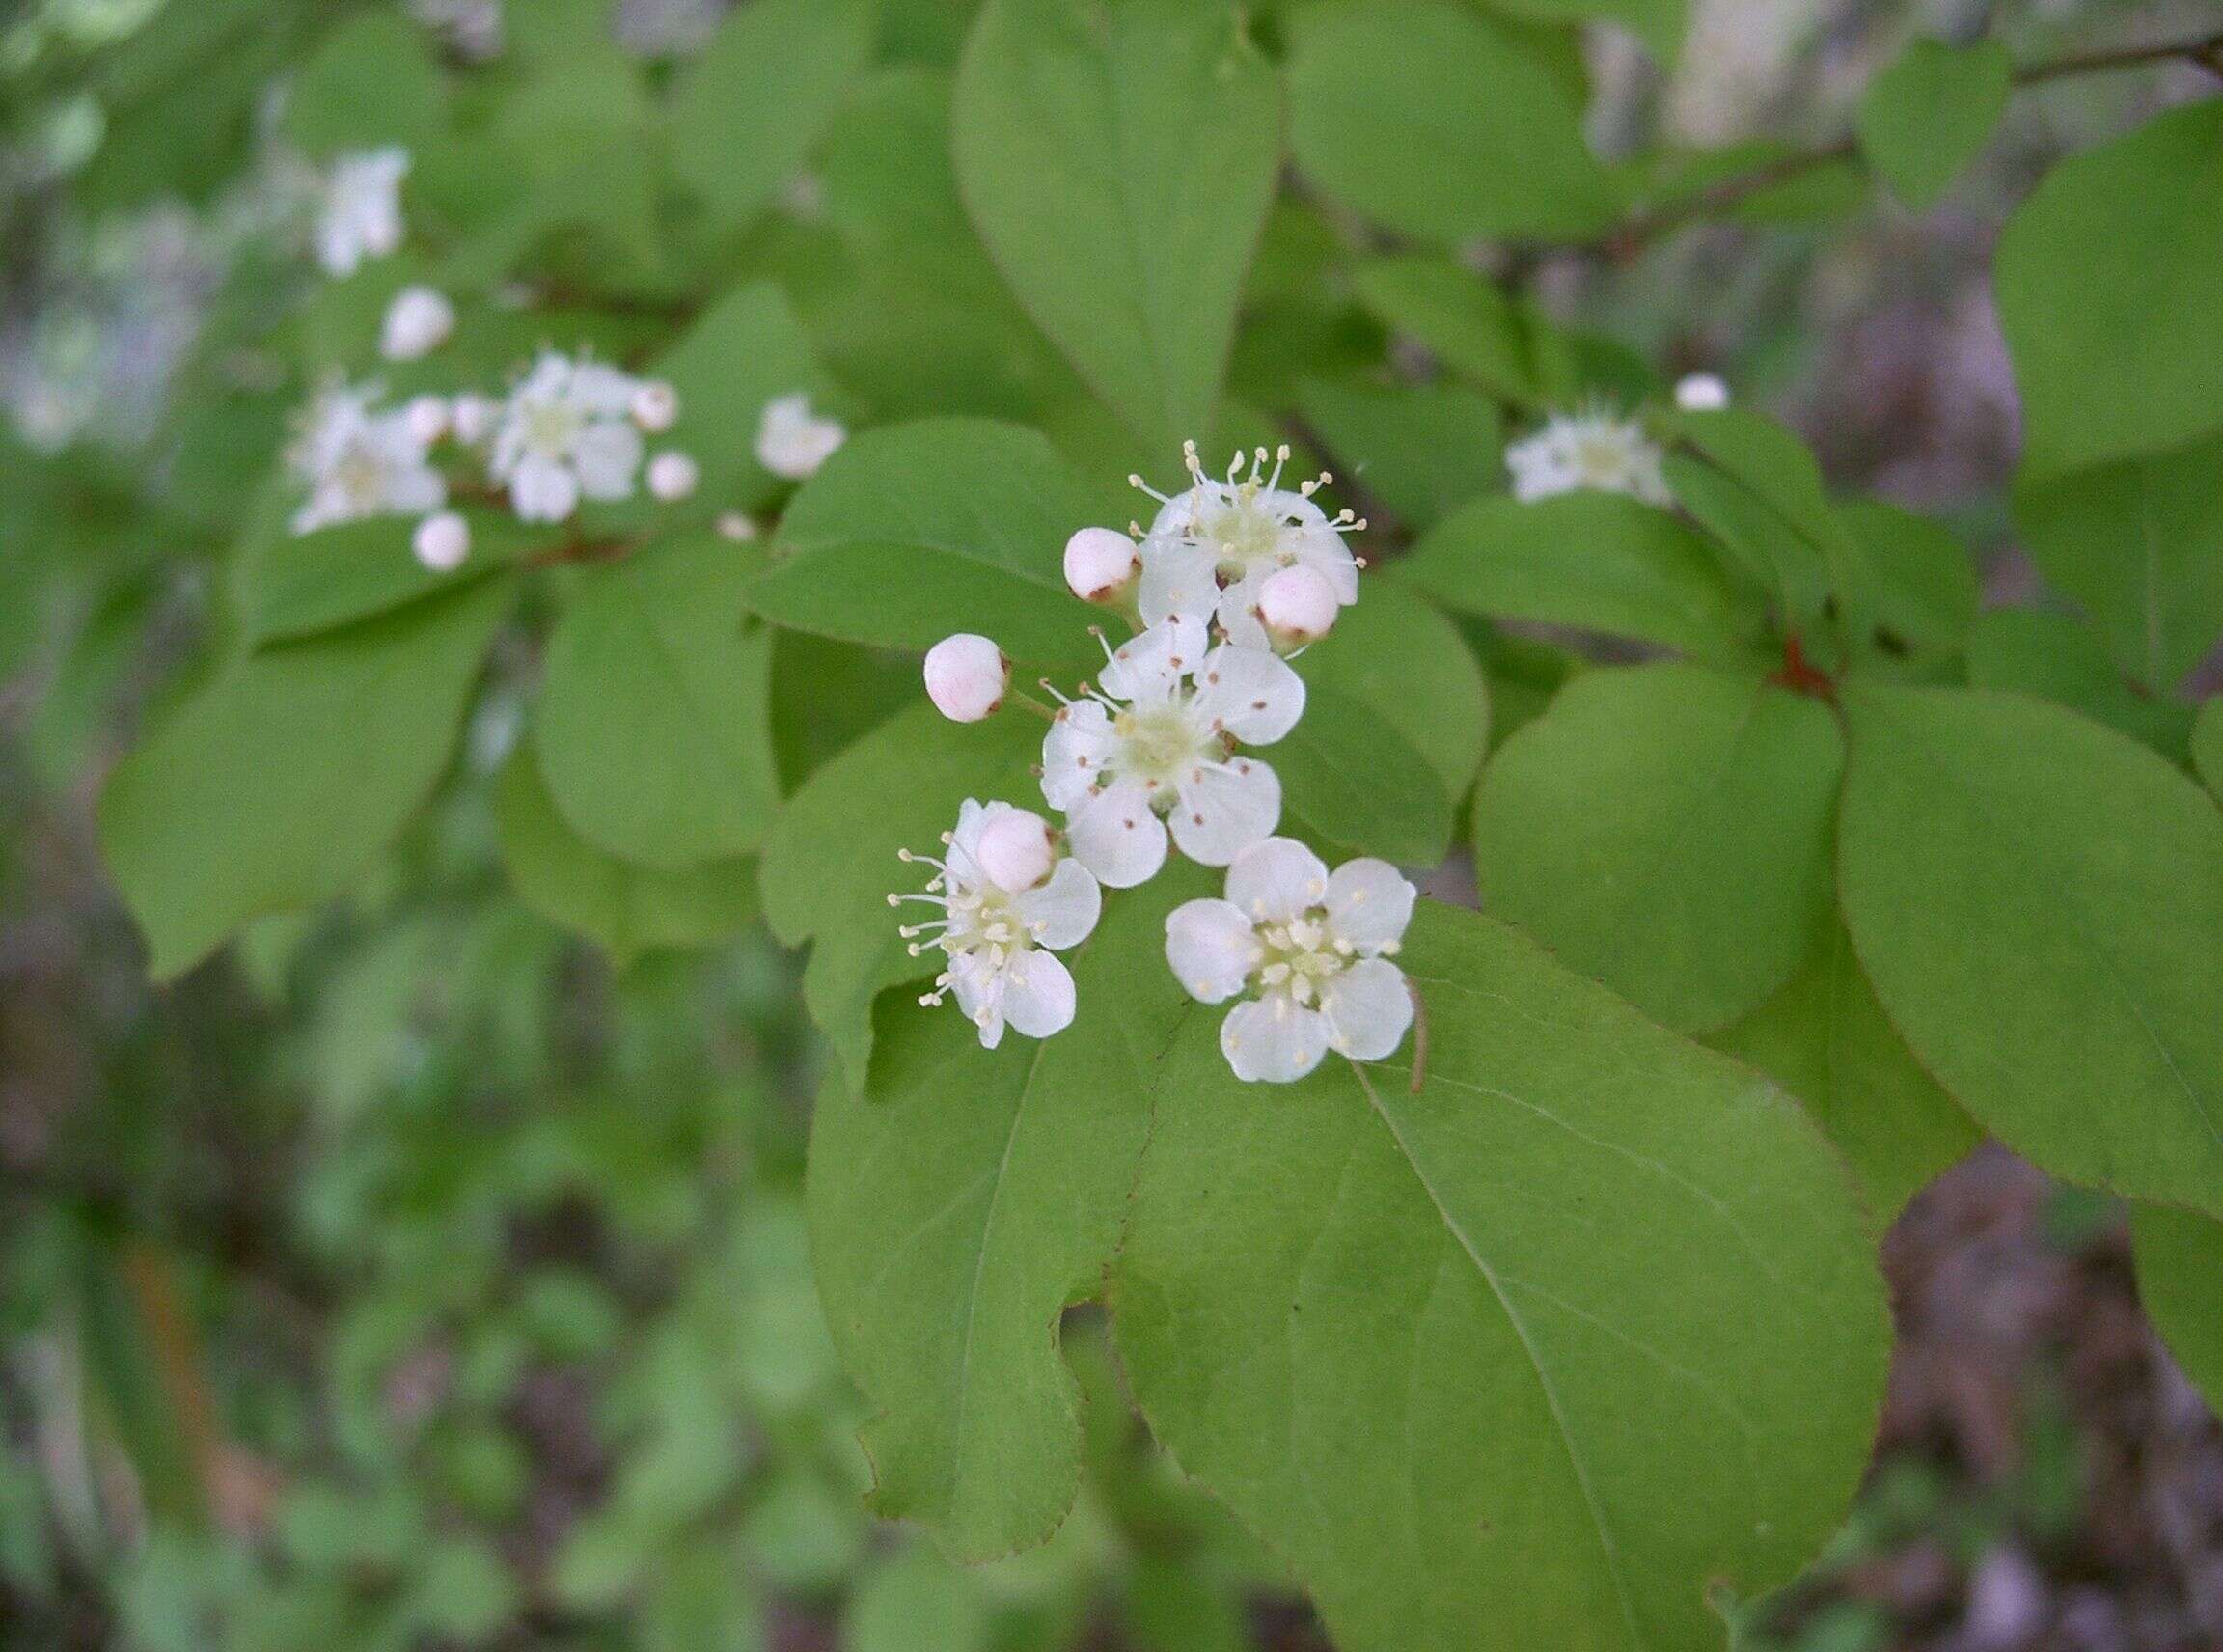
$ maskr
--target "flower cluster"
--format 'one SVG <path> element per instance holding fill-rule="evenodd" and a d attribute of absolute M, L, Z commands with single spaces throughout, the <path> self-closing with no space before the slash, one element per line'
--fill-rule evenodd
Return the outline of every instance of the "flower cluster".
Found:
<path fill-rule="evenodd" d="M 1192 442 L 1184 452 L 1191 485 L 1169 496 L 1130 479 L 1160 504 L 1150 528 L 1081 528 L 1065 545 L 1064 574 L 1075 595 L 1124 618 L 1133 635 L 1115 647 L 1099 631 L 1105 666 L 1072 697 L 1044 682 L 1057 707 L 1018 699 L 1050 720 L 1039 771 L 1044 801 L 1065 817 L 1062 830 L 1011 803 L 966 801 L 924 892 L 889 897 L 933 903 L 945 917 L 902 931 L 915 955 L 939 949 L 947 965 L 921 1002 L 938 1005 L 951 992 L 992 1048 L 1007 1027 L 1042 1038 L 1069 1026 L 1076 1009 L 1072 976 L 1052 953 L 1079 944 L 1095 925 L 1102 890 L 1146 883 L 1175 851 L 1205 867 L 1226 867 L 1225 899 L 1188 901 L 1166 921 L 1166 960 L 1185 987 L 1205 1004 L 1244 998 L 1225 1020 L 1221 1046 L 1239 1078 L 1285 1082 L 1304 1077 L 1331 1051 L 1374 1060 L 1394 1051 L 1413 1020 L 1412 997 L 1393 956 L 1413 909 L 1413 887 L 1383 861 L 1355 860 L 1331 873 L 1304 844 L 1278 836 L 1282 787 L 1271 764 L 1253 753 L 1286 737 L 1305 710 L 1305 685 L 1287 660 L 1330 631 L 1340 609 L 1358 600 L 1360 566 L 1345 537 L 1366 526 L 1346 510 L 1331 519 L 1312 499 L 1330 476 L 1281 487 L 1289 452 L 1239 454 L 1222 477 L 1206 473 Z M 925 687 L 938 709 L 959 723 L 983 720 L 1010 701 L 1010 662 L 990 638 L 963 632 L 939 642 L 924 659 Z"/>
<path fill-rule="evenodd" d="M 1516 499 L 1525 504 L 1584 489 L 1624 493 L 1661 508 L 1673 503 L 1663 476 L 1663 452 L 1636 420 L 1624 420 L 1606 408 L 1593 406 L 1579 412 L 1551 414 L 1538 431 L 1504 450 Z"/>

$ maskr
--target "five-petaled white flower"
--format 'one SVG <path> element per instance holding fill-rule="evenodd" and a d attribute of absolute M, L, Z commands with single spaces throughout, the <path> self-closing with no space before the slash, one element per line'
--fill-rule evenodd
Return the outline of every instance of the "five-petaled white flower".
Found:
<path fill-rule="evenodd" d="M 754 452 L 764 468 L 775 476 L 793 481 L 806 480 L 814 475 L 846 439 L 846 428 L 838 420 L 813 414 L 810 397 L 804 392 L 775 398 L 763 407 Z"/>
<path fill-rule="evenodd" d="M 643 438 L 630 413 L 638 382 L 613 367 L 550 351 L 543 354 L 511 393 L 494 432 L 490 468 L 494 481 L 508 485 L 512 508 L 523 521 L 562 521 L 571 514 L 581 498 L 607 502 L 631 495 L 643 455 Z"/>
<path fill-rule="evenodd" d="M 1516 499 L 1526 504 L 1583 489 L 1621 492 L 1663 508 L 1673 502 L 1662 474 L 1663 453 L 1635 420 L 1623 420 L 1605 408 L 1593 407 L 1579 412 L 1551 414 L 1538 431 L 1504 451 Z"/>
<path fill-rule="evenodd" d="M 404 148 L 390 147 L 340 155 L 325 178 L 315 237 L 317 260 L 326 273 L 341 277 L 352 275 L 365 261 L 392 254 L 400 245 L 404 230 L 399 202 L 399 187 L 410 167 L 410 155 Z"/>
<path fill-rule="evenodd" d="M 1279 485 L 1289 448 L 1279 449 L 1268 473 L 1266 449 L 1236 454 L 1223 481 L 1205 474 L 1193 441 L 1183 451 L 1192 485 L 1171 496 L 1159 493 L 1136 475 L 1130 482 L 1162 504 L 1140 545 L 1139 611 L 1145 624 L 1155 624 L 1178 613 L 1214 617 L 1232 642 L 1264 648 L 1269 639 L 1256 612 L 1263 584 L 1276 572 L 1290 566 L 1309 566 L 1326 579 L 1342 606 L 1357 601 L 1359 563 L 1342 537 L 1366 526 L 1346 509 L 1331 519 L 1312 501 L 1313 492 L 1332 479 L 1326 474 L 1288 491 Z"/>
<path fill-rule="evenodd" d="M 1049 803 L 1066 812 L 1073 854 L 1108 887 L 1132 887 L 1156 874 L 1167 852 L 1167 826 L 1181 851 L 1203 865 L 1225 866 L 1239 850 L 1269 835 L 1279 821 L 1280 782 L 1269 765 L 1240 754 L 1240 747 L 1271 744 L 1285 735 L 1303 714 L 1304 682 L 1271 650 L 1224 643 L 1210 648 L 1204 620 L 1177 614 L 1112 651 L 1095 690 L 1063 703 L 1044 743 L 1042 788 Z"/>
<path fill-rule="evenodd" d="M 1396 1051 L 1413 1018 L 1406 977 L 1391 962 L 1412 915 L 1416 891 L 1391 865 L 1372 858 L 1350 861 L 1331 874 L 1316 854 L 1293 839 L 1270 838 L 1239 853 L 1228 869 L 1224 899 L 1192 899 L 1166 919 L 1166 955 L 1174 974 L 1197 1000 L 1214 1005 L 1249 993 L 1226 1016 L 1221 1030 L 1221 1048 L 1239 1079 L 1290 1083 L 1311 1072 L 1330 1049 L 1357 1060 L 1380 1060 Z"/>
<path fill-rule="evenodd" d="M 327 388 L 314 404 L 287 456 L 294 472 L 309 484 L 308 498 L 290 520 L 291 531 L 298 536 L 334 525 L 388 513 L 420 513 L 439 509 L 447 498 L 444 478 L 427 461 L 425 443 L 405 411 L 371 412 L 380 386 Z"/>
<path fill-rule="evenodd" d="M 1102 902 L 1097 881 L 1071 857 L 1057 859 L 1045 875 L 1023 888 L 1008 888 L 989 875 L 982 863 L 983 837 L 1015 835 L 1026 840 L 1038 827 L 1047 841 L 1048 827 L 1039 817 L 1002 802 L 980 803 L 965 799 L 954 833 L 944 834 L 947 860 L 902 853 L 904 861 L 919 860 L 936 869 L 924 892 L 889 895 L 891 906 L 914 899 L 941 908 L 943 917 L 900 929 L 915 956 L 939 949 L 947 962 L 919 1003 L 937 1006 L 952 991 L 987 1049 L 999 1045 L 1006 1025 L 1028 1037 L 1047 1038 L 1071 1024 L 1077 1003 L 1069 970 L 1052 953 L 1076 946 L 1094 929 Z M 1039 871 L 1039 863 L 990 845 L 989 862 L 999 869 Z"/>

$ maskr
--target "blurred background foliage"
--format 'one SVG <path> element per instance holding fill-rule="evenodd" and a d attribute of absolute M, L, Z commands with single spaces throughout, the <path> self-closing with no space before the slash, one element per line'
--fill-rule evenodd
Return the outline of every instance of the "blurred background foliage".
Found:
<path fill-rule="evenodd" d="M 312 918 L 265 919 L 219 959 L 159 991 L 99 866 L 90 816 L 101 775 L 224 617 L 221 560 L 304 392 L 298 331 L 339 326 L 301 251 L 297 145 L 322 41 L 373 11 L 434 39 L 483 145 L 426 159 L 434 222 L 502 221 L 500 260 L 532 241 L 540 303 L 588 292 L 613 339 L 683 316 L 707 267 L 764 273 L 785 288 L 844 390 L 883 415 L 1032 407 L 1070 372 L 1047 348 L 983 339 L 1011 310 L 947 194 L 914 188 L 901 157 L 946 148 L 941 86 L 967 24 L 965 0 L 885 0 L 876 65 L 742 244 L 696 243 L 608 173 L 586 223 L 529 159 L 551 132 L 642 145 L 643 114 L 727 20 L 717 0 L 421 0 L 395 10 L 306 0 L 19 0 L 0 17 L 0 1645 L 30 1648 L 602 1647 L 957 1652 L 1089 1647 L 1175 1652 L 1325 1644 L 1273 1566 L 1148 1446 L 1088 1320 L 1069 1339 L 1090 1393 L 1088 1489 L 1049 1548 L 973 1573 L 864 1514 L 857 1403 L 834 1362 L 810 1283 L 799 1187 L 817 1053 L 796 1000 L 796 965 L 756 925 L 706 951 L 645 953 L 623 967 L 509 897 L 486 786 L 451 788 L 343 902 Z M 1744 1638 L 1802 1652 L 2223 1645 L 2223 1440 L 2136 1312 L 2119 1210 L 1987 1150 L 1920 1197 L 1889 1241 L 1903 1342 L 1876 1473 L 1837 1545 Z M 1715 370 L 1808 434 L 1835 479 L 1949 517 L 1982 547 L 1994 597 L 2034 588 L 1999 505 L 2017 441 L 2013 389 L 1984 281 L 1998 222 L 2045 166 L 2198 86 L 2188 66 L 2019 97 L 1973 177 L 1920 215 L 1879 204 L 1825 167 L 1745 214 L 1618 256 L 1501 252 L 1555 314 L 1618 338 L 1663 372 Z M 1565 63 L 1590 85 L 1593 144 L 1761 145 L 1831 138 L 1872 71 L 1914 33 L 1993 29 L 2026 56 L 2201 27 L 2213 8 L 2155 0 L 1701 0 L 1672 75 L 1610 31 Z M 1319 218 L 1280 211 L 1254 274 L 1231 385 L 1240 398 L 1293 349 L 1330 364 L 1379 350 L 1361 324 L 1307 300 Z M 824 692 L 782 712 L 783 759 L 799 773 L 909 690 L 910 665 L 807 640 Z M 1500 643 L 1492 660 L 1501 736 L 1563 669 L 1548 646 Z M 511 740 L 517 706 L 496 687 L 475 716 L 468 760 L 487 770 Z M 439 97 L 440 88 L 382 82 L 362 96 Z M 1505 0 L 1523 17 L 1579 9 Z"/>

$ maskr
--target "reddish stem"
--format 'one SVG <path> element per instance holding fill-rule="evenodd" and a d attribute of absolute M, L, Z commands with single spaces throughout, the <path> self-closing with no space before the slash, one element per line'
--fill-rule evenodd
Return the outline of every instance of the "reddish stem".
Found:
<path fill-rule="evenodd" d="M 1787 638 L 1784 648 L 1784 665 L 1769 680 L 1773 685 L 1827 702 L 1835 702 L 1836 686 L 1834 679 L 1812 665 L 1804 654 L 1801 639 L 1795 634 Z"/>

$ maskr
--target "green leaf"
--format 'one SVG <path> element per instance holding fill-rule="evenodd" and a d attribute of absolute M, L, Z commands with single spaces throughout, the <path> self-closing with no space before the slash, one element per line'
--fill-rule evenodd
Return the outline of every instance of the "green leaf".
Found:
<path fill-rule="evenodd" d="M 1505 400 L 1525 406 L 1543 397 L 1537 342 L 1528 318 L 1497 287 L 1475 274 L 1437 257 L 1403 255 L 1364 261 L 1352 275 L 1358 301 L 1386 327 L 1411 338 L 1450 369 Z"/>
<path fill-rule="evenodd" d="M 2023 482 L 2014 493 L 2015 515 L 2032 558 L 2052 584 L 2085 610 L 2103 632 L 2122 670 L 2157 692 L 2168 693 L 2209 652 L 2223 629 L 2223 491 L 2214 482 L 2223 466 L 2223 437 L 2211 437 L 2175 453 L 2138 457 L 2048 481 Z"/>
<path fill-rule="evenodd" d="M 1860 102 L 1855 124 L 1864 157 L 1904 205 L 1918 211 L 1930 207 L 1987 145 L 2006 106 L 2012 83 L 2012 61 L 2004 46 L 1988 39 L 1959 48 L 1933 39 L 1917 39 L 1873 78 Z"/>
<path fill-rule="evenodd" d="M 985 1652 L 994 1643 L 982 1584 L 974 1575 L 949 1563 L 922 1545 L 876 1561 L 861 1574 L 843 1615 L 841 1644 L 852 1652 Z"/>
<path fill-rule="evenodd" d="M 250 647 L 311 637 L 404 607 L 431 594 L 473 583 L 552 542 L 551 532 L 522 524 L 506 509 L 468 507 L 462 510 L 471 530 L 470 555 L 460 568 L 443 573 L 425 568 L 412 549 L 413 524 L 405 518 L 384 517 L 337 526 L 295 538 L 282 529 L 253 537 L 242 548 L 237 577 L 243 632 Z"/>
<path fill-rule="evenodd" d="M 2209 98 L 2162 113 L 2135 131 L 2057 166 L 2009 221 L 1994 257 L 1998 308 L 2020 389 L 2024 419 L 2024 481 L 2186 444 L 2223 426 L 2223 283 L 2213 278 L 2223 262 L 2223 100 Z"/>
<path fill-rule="evenodd" d="M 1673 515 L 1624 495 L 1584 491 L 1526 505 L 1504 496 L 1477 501 L 1440 523 L 1398 564 L 1399 573 L 1446 605 L 1466 613 L 1559 624 L 1660 644 L 1696 657 L 1726 663 L 1755 659 L 1767 618 L 1758 591 L 1732 581 L 1709 544 Z"/>
<path fill-rule="evenodd" d="M 1861 548 L 1865 564 L 1874 577 L 1875 618 L 1878 629 L 1910 652 L 1950 652 L 1962 647 L 1977 611 L 1979 589 L 1975 565 L 1962 540 L 1941 524 L 1878 500 L 1855 499 L 1838 507 L 1838 516 Z"/>
<path fill-rule="evenodd" d="M 2212 696 L 2203 702 L 2196 719 L 2190 740 L 2190 753 L 2196 772 L 2210 791 L 2223 803 L 2223 696 Z"/>
<path fill-rule="evenodd" d="M 1291 148 L 1307 179 L 1332 201 L 1401 234 L 1448 244 L 1488 236 L 1580 237 L 1602 231 L 1617 206 L 1606 174 L 1584 144 L 1580 111 L 1549 67 L 1505 26 L 1449 0 L 1358 0 L 1302 11 L 1290 21 Z"/>
<path fill-rule="evenodd" d="M 668 111 L 671 162 L 675 177 L 703 199 L 727 225 L 737 228 L 755 216 L 801 167 L 831 124 L 846 87 L 870 55 L 876 12 L 869 0 L 757 0 L 728 13 L 711 41 L 689 61 L 673 86 Z"/>
<path fill-rule="evenodd" d="M 1217 1049 L 1218 1012 L 1194 1011 L 1161 1064 L 1152 1132 L 1111 1288 L 1117 1340 L 1136 1396 L 1160 1441 L 1297 1570 L 1346 1652 L 1527 1652 L 1543 1646 L 1694 1647 L 1718 1642 L 1704 1599 L 1710 1584 L 1754 1593 L 1795 1574 L 1833 1528 L 1866 1463 L 1888 1347 L 1881 1290 L 1845 1172 L 1797 1107 L 1747 1069 L 1662 1031 L 1500 924 L 1423 900 L 1401 954 L 1428 1007 L 1427 1081 L 1415 1092 L 1403 1063 L 1330 1064 L 1298 1086 L 1242 1085 Z"/>
<path fill-rule="evenodd" d="M 1544 23 L 1577 23 L 1590 21 L 1617 24 L 1632 33 L 1648 48 L 1661 70 L 1674 69 L 1685 34 L 1687 0 L 1495 0 L 1495 10 Z"/>
<path fill-rule="evenodd" d="M 1330 843 L 1408 866 L 1434 866 L 1448 853 L 1454 827 L 1454 799 L 1441 773 L 1391 719 L 1360 696 L 1336 683 L 1308 683 L 1304 714 L 1289 735 L 1256 753 L 1273 766 L 1283 789 L 1284 818 L 1300 822 Z"/>
<path fill-rule="evenodd" d="M 1712 1040 L 1715 1047 L 1750 1061 L 1773 1076 L 1802 1101 L 1849 1162 L 1880 1226 L 1888 1225 L 1915 1193 L 1975 1145 L 1981 1133 L 1920 1066 L 1885 1017 L 1840 924 L 1832 924 L 1830 935 L 1774 998 Z"/>
<path fill-rule="evenodd" d="M 1147 442 L 1172 452 L 1182 440 L 1210 433 L 1244 276 L 1274 192 L 1279 153 L 1279 103 L 1273 71 L 1243 37 L 1231 7 L 1190 0 L 987 0 L 968 40 L 953 96 L 953 140 L 957 176 L 968 211 L 1019 301 L 1101 397 Z"/>
<path fill-rule="evenodd" d="M 289 80 L 283 122 L 286 138 L 316 158 L 393 144 L 416 151 L 434 141 L 445 121 L 445 91 L 438 67 L 427 49 L 425 30 L 395 11 L 372 11 L 358 14 L 329 32 Z"/>
<path fill-rule="evenodd" d="M 704 533 L 645 546 L 614 567 L 590 572 L 550 636 L 537 721 L 541 769 L 555 806 L 573 830 L 610 854 L 649 867 L 677 868 L 745 853 L 760 843 L 778 798 L 769 730 L 770 632 L 745 616 L 742 594 L 753 562 L 748 551 Z"/>
<path fill-rule="evenodd" d="M 964 797 L 1031 804 L 1041 795 L 1031 768 L 1040 761 L 1043 724 L 1014 710 L 976 725 L 952 725 L 921 699 L 819 769 L 779 812 L 764 847 L 760 878 L 766 920 L 783 945 L 813 947 L 803 979 L 804 1004 L 832 1043 L 851 1084 L 863 1084 L 872 1038 L 870 1002 L 883 986 L 935 973 L 930 962 L 908 957 L 887 900 L 890 892 L 921 888 L 926 874 L 896 860 L 899 848 L 934 854 L 940 834 L 952 829 Z"/>
<path fill-rule="evenodd" d="M 417 810 L 445 767 L 482 657 L 509 604 L 510 582 L 489 579 L 313 641 L 284 645 L 237 659 L 183 704 L 112 772 L 100 803 L 100 840 L 111 870 L 147 937 L 154 976 L 172 977 L 201 959 L 247 919 L 316 903 L 343 890 Z"/>
<path fill-rule="evenodd" d="M 2223 1317 L 2217 1314 L 2216 1281 L 2223 1279 L 2223 1224 L 2209 1217 L 2162 1205 L 2139 1204 L 2133 1208 L 2131 1228 L 2139 1296 L 2146 1312 L 2187 1375 L 2202 1391 L 2210 1407 L 2223 1412 Z"/>
<path fill-rule="evenodd" d="M 1344 481 L 1388 508 L 1410 528 L 1423 529 L 1477 495 L 1502 488 L 1501 421 L 1496 401 L 1474 391 L 1447 385 L 1384 387 L 1311 378 L 1300 386 L 1300 400 L 1304 417 L 1338 462 Z"/>
<path fill-rule="evenodd" d="M 1101 656 L 1086 633 L 1103 617 L 1068 592 L 1061 573 L 1063 542 L 1087 520 L 1087 497 L 1074 472 L 1039 433 L 1017 427 L 978 419 L 932 419 L 863 432 L 844 446 L 799 493 L 782 518 L 771 567 L 750 585 L 750 607 L 782 624 L 858 643 L 922 650 L 951 632 L 969 630 L 991 636 L 1014 659 L 1089 669 Z"/>
<path fill-rule="evenodd" d="M 2147 744 L 2176 763 L 2186 760 L 2195 713 L 2190 705 L 2139 692 L 2122 678 L 2092 628 L 2068 615 L 2030 609 L 1996 609 L 1979 615 L 1967 641 L 1967 681 L 1974 687 L 2017 692 L 2066 705 Z"/>
<path fill-rule="evenodd" d="M 1365 702 L 1409 742 L 1431 766 L 1453 801 L 1463 796 L 1478 771 L 1488 743 L 1490 702 L 1480 666 L 1457 626 L 1423 597 L 1395 579 L 1370 576 L 1362 580 L 1358 603 L 1343 609 L 1331 635 L 1303 651 L 1292 663 L 1312 690 L 1340 691 Z"/>
<path fill-rule="evenodd" d="M 814 1120 L 809 1186 L 812 1250 L 829 1322 L 847 1367 L 877 1410 L 863 1436 L 876 1474 L 874 1504 L 885 1517 L 921 1520 L 956 1557 L 982 1561 L 1048 1539 L 1075 1498 L 1082 1443 L 1077 1384 L 1058 1355 L 1057 1325 L 1064 1308 L 1095 1293 L 1116 1245 L 1148 1123 L 1151 1070 L 1182 997 L 1164 964 L 1164 917 L 1183 895 L 1199 895 L 1218 881 L 1187 865 L 1110 902 L 1097 932 L 1067 955 L 1080 1004 L 1073 1026 L 1041 1043 L 1012 1034 L 990 1053 L 963 1014 L 886 1000 L 869 1082 L 854 1097 L 837 1079 L 822 1089 Z"/>
<path fill-rule="evenodd" d="M 1853 682 L 1845 696 L 1852 749 L 1841 811 L 1840 888 L 1847 923 L 1880 1002 L 1924 1066 L 1984 1125 L 2042 1167 L 2065 1178 L 2223 1213 L 2223 816 L 2184 775 L 2129 739 L 2052 705 L 1991 692 L 1881 688 Z"/>
<path fill-rule="evenodd" d="M 1829 902 L 1829 826 L 1844 756 L 1834 719 L 1821 702 L 1743 677 L 1681 664 L 1589 672 L 1571 681 L 1546 714 L 1508 740 L 1486 768 L 1475 805 L 1476 863 L 1486 908 L 1532 931 L 1572 967 L 1602 979 L 1666 1025 L 1688 1031 L 1717 1029 L 1753 1010 L 1785 982 L 1824 933 Z"/>
<path fill-rule="evenodd" d="M 702 945 L 735 933 L 754 918 L 757 909 L 755 863 L 740 858 L 711 861 L 673 871 L 639 866 L 607 853 L 573 831 L 558 812 L 540 775 L 537 756 L 529 741 L 520 743 L 496 782 L 495 810 L 503 863 L 521 900 L 552 921 L 591 938 L 621 964 L 651 947 Z"/>

